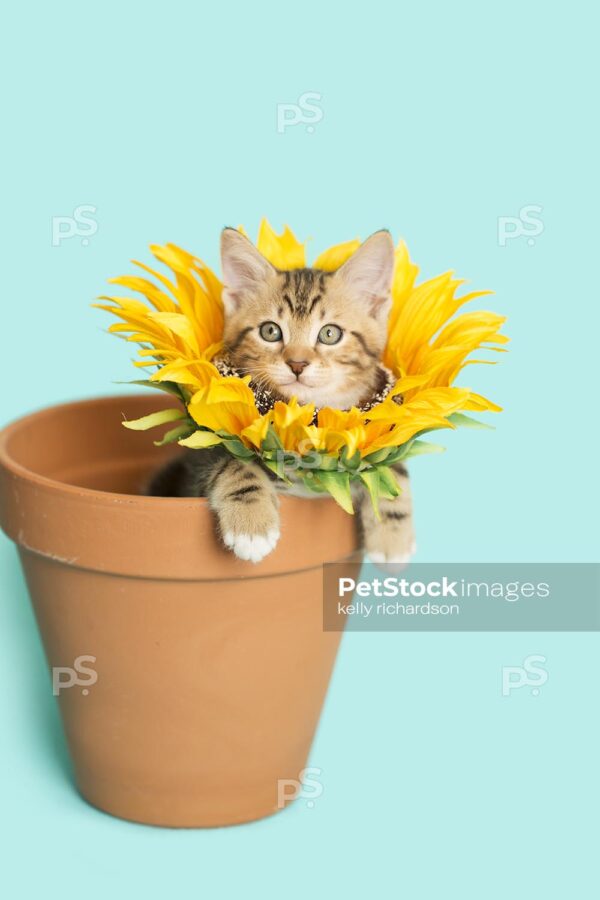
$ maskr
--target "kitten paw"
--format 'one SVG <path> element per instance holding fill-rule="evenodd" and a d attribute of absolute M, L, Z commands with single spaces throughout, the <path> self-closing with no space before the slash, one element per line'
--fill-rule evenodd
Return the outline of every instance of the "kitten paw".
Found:
<path fill-rule="evenodd" d="M 256 563 L 260 561 L 274 549 L 279 539 L 280 535 L 279 529 L 272 529 L 264 535 L 256 534 L 236 534 L 233 532 L 228 532 L 223 535 L 223 541 L 225 545 L 233 551 L 238 558 Z"/>
<path fill-rule="evenodd" d="M 241 466 L 241 470 L 230 465 L 211 500 L 218 522 L 218 531 L 225 546 L 232 551 L 239 559 L 257 563 L 274 550 L 280 536 L 280 525 L 277 496 L 273 487 L 267 477 L 262 471 L 254 472 L 252 467 Z M 219 496 L 219 490 L 223 495 Z"/>
<path fill-rule="evenodd" d="M 377 549 L 366 547 L 365 562 L 377 565 L 386 565 L 393 566 L 400 570 L 406 567 L 416 552 L 416 543 L 413 538 L 410 543 L 402 547 L 396 546 L 389 544 L 382 549 L 378 548 Z"/>
<path fill-rule="evenodd" d="M 374 550 L 370 551 L 366 556 L 366 561 L 376 564 L 408 564 L 413 556 L 416 552 L 416 543 L 414 540 L 406 553 L 394 553 L 393 551 L 385 552 Z"/>

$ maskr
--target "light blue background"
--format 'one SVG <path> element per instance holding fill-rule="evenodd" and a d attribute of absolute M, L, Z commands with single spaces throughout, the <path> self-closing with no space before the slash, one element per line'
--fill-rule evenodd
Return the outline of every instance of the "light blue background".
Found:
<path fill-rule="evenodd" d="M 175 241 L 216 265 L 219 228 L 241 222 L 254 231 L 262 214 L 313 238 L 314 249 L 386 226 L 407 239 L 413 257 L 428 276 L 452 267 L 475 287 L 496 290 L 488 305 L 508 315 L 512 349 L 499 366 L 467 369 L 471 385 L 506 406 L 495 431 L 450 434 L 446 456 L 413 463 L 420 561 L 590 561 L 597 558 L 597 386 L 598 301 L 596 280 L 598 196 L 592 194 L 596 160 L 594 60 L 597 55 L 592 3 L 414 3 L 193 4 L 107 1 L 15 4 L 5 20 L 3 182 L 2 423 L 45 404 L 124 389 L 110 380 L 133 378 L 126 346 L 102 333 L 107 319 L 88 307 L 109 276 L 130 270 L 129 257 L 148 259 L 147 243 Z M 178 832 L 120 823 L 88 807 L 74 792 L 44 662 L 13 547 L 1 536 L 0 680 L 2 686 L 0 879 L 8 897 L 218 897 L 403 896 L 410 900 L 596 897 L 598 636 L 531 634 L 347 635 L 310 762 L 322 770 L 323 792 L 311 809 L 304 800 L 273 819 L 234 829 Z M 545 655 L 549 677 L 537 698 L 527 688 L 501 696 L 501 666 L 521 664 L 530 653 Z M 85 247 L 78 236 L 52 247 L 51 220 L 85 203 L 96 206 L 98 229 Z M 320 92 L 323 116 L 310 134 L 302 124 L 276 132 L 276 104 L 294 102 L 306 91 Z M 514 216 L 531 203 L 542 207 L 543 230 L 530 246 L 525 236 L 498 245 L 498 216 Z"/>

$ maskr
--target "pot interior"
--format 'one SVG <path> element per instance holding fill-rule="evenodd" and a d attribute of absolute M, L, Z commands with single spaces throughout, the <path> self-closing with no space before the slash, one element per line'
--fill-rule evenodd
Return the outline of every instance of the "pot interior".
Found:
<path fill-rule="evenodd" d="M 169 426 L 146 432 L 134 432 L 123 427 L 122 421 L 139 417 L 169 406 L 177 406 L 176 400 L 165 395 L 150 395 L 110 397 L 53 407 L 20 420 L 5 430 L 2 450 L 9 460 L 28 471 L 64 484 L 120 494 L 142 494 L 151 474 L 167 460 L 183 450 L 177 446 L 157 447 L 153 444 Z"/>

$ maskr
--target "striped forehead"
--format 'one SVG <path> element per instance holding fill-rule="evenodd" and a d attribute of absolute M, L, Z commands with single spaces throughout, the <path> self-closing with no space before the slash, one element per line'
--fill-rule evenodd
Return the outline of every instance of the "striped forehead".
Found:
<path fill-rule="evenodd" d="M 281 303 L 278 311 L 281 316 L 286 309 L 293 317 L 302 319 L 310 316 L 313 312 L 317 312 L 327 289 L 328 280 L 332 273 L 309 268 L 303 268 L 282 272 L 280 289 L 281 293 Z"/>

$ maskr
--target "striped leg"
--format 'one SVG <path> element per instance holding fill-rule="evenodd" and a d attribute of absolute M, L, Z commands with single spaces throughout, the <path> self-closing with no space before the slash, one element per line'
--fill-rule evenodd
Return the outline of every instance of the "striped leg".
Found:
<path fill-rule="evenodd" d="M 392 500 L 380 500 L 380 520 L 376 517 L 370 499 L 366 493 L 362 495 L 359 508 L 364 548 L 371 561 L 377 563 L 407 563 L 416 550 L 412 509 L 412 503 L 408 473 L 404 466 L 398 464 L 394 469 L 399 484 L 402 490 L 401 494 Z"/>
<path fill-rule="evenodd" d="M 266 473 L 257 465 L 240 462 L 232 457 L 227 457 L 217 463 L 206 484 L 209 503 L 217 518 L 222 541 L 241 559 L 258 562 L 274 549 L 280 535 L 278 500 L 273 483 Z"/>

